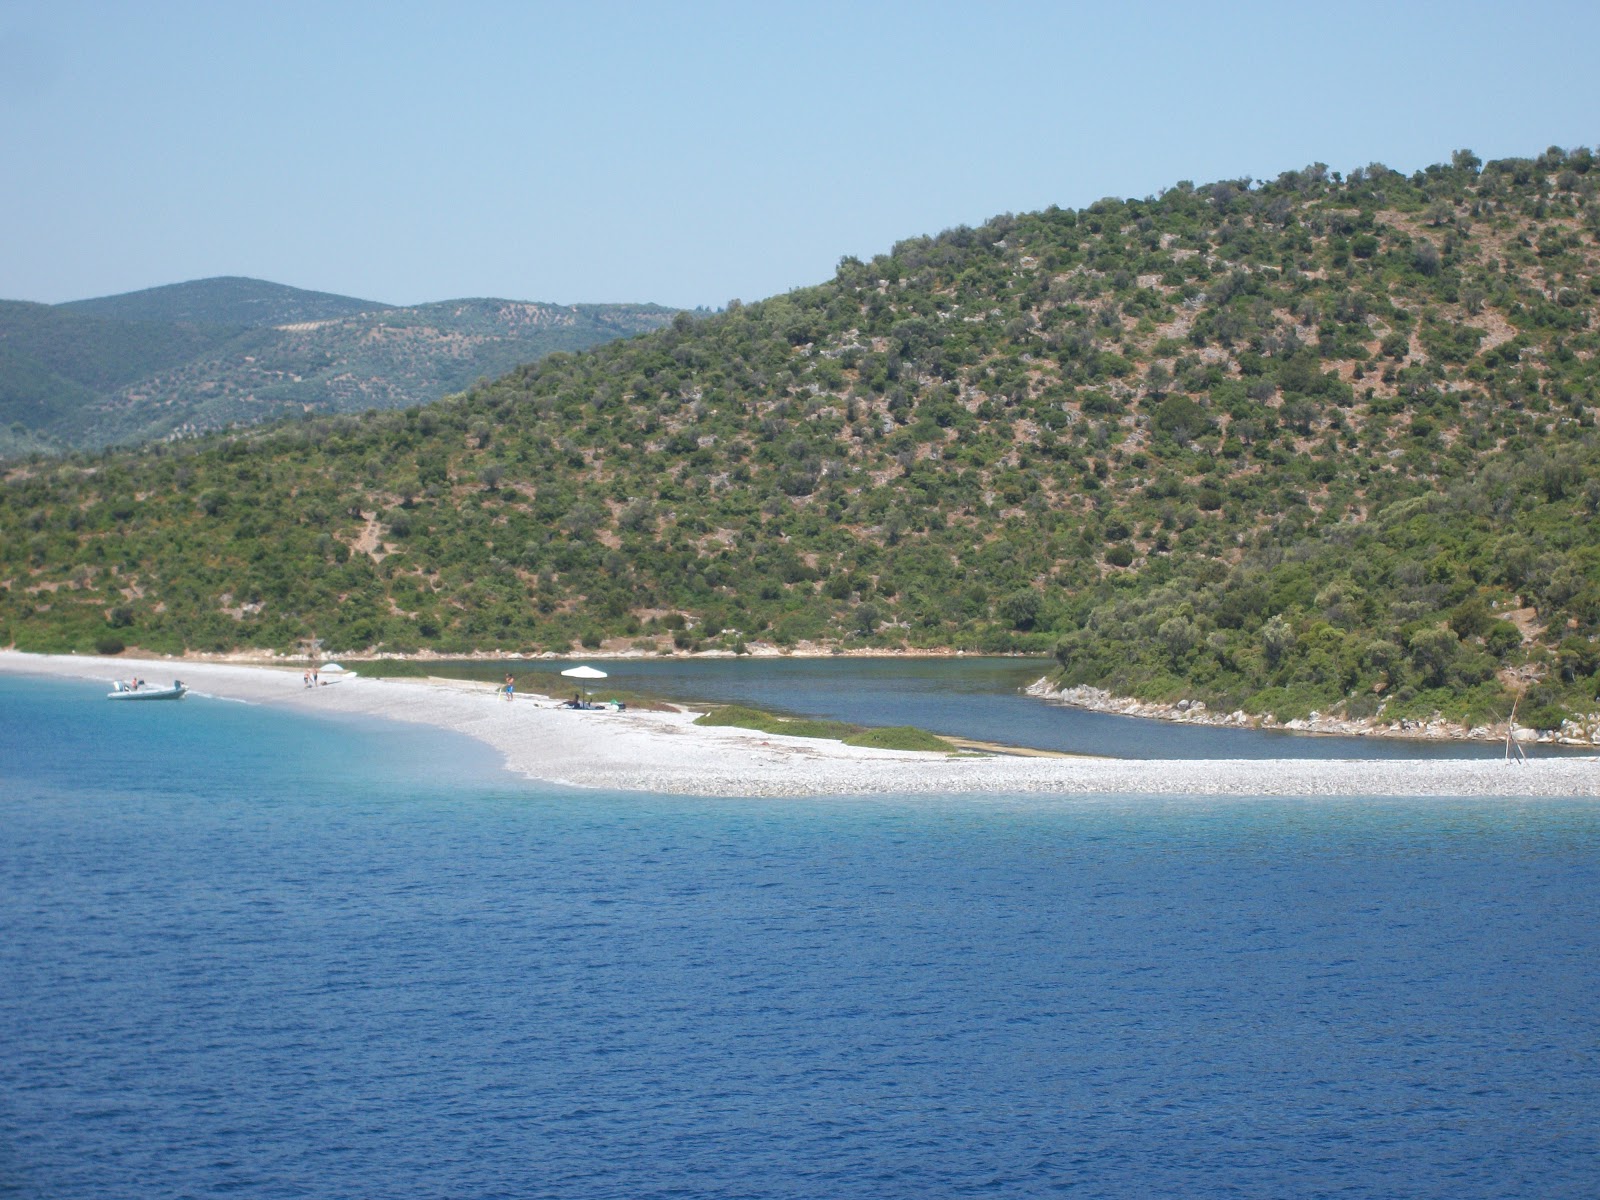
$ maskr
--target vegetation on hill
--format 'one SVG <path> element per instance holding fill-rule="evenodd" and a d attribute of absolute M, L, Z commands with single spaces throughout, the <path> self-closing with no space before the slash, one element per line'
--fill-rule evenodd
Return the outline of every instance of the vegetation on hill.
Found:
<path fill-rule="evenodd" d="M 1600 441 L 1596 441 L 1600 182 L 1590 151 L 1551 149 L 1538 157 L 1482 164 L 1469 152 L 1409 176 L 1375 165 L 1342 176 L 1318 164 L 1263 184 L 1237 180 L 1018 216 L 903 242 L 869 262 L 844 259 L 833 281 L 582 353 L 558 353 L 444 403 L 358 418 L 326 417 L 131 454 L 28 464 L 9 473 L 0 512 L 0 640 L 36 649 L 89 648 L 106 637 L 156 650 L 292 647 L 312 633 L 338 649 L 733 648 L 749 643 L 1054 652 L 1064 679 L 1152 700 L 1185 697 L 1288 719 L 1308 712 L 1503 718 L 1513 690 L 1530 682 L 1520 719 L 1547 727 L 1597 708 L 1600 610 Z"/>
<path fill-rule="evenodd" d="M 497 300 L 461 300 L 398 308 L 244 279 L 216 279 L 58 306 L 0 302 L 0 456 L 16 456 L 40 449 L 130 444 L 313 412 L 357 412 L 372 408 L 403 408 L 449 395 L 555 350 L 575 350 L 664 326 L 675 312 L 652 305 L 546 305 Z"/>
<path fill-rule="evenodd" d="M 131 322 L 77 314 L 42 304 L 0 301 L 0 345 L 17 356 L 30 358 L 43 369 L 96 392 L 112 390 L 212 350 L 238 335 L 239 328 L 215 326 L 199 327 L 146 322 Z"/>

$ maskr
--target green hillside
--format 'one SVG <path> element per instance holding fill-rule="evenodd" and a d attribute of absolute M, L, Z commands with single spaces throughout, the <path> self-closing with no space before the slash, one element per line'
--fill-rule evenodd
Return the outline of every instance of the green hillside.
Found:
<path fill-rule="evenodd" d="M 313 412 L 337 413 L 403 407 L 434 400 L 557 350 L 573 350 L 663 326 L 676 311 L 651 305 L 547 305 L 498 300 L 462 300 L 399 308 L 243 279 L 216 279 L 58 306 L 0 302 L 0 458 L 44 448 L 92 448 L 132 444 Z"/>
<path fill-rule="evenodd" d="M 259 327 L 335 319 L 388 309 L 394 306 L 355 298 L 295 288 L 271 282 L 241 277 L 218 277 L 163 286 L 116 295 L 75 301 L 56 306 L 66 311 L 124 321 Z"/>
<path fill-rule="evenodd" d="M 198 327 L 107 319 L 68 312 L 58 307 L 24 302 L 0 301 L 0 349 L 65 383 L 103 393 L 213 350 L 242 332 L 234 327 Z"/>
<path fill-rule="evenodd" d="M 146 377 L 212 352 L 237 338 L 244 331 L 237 327 L 215 326 L 202 327 L 111 319 L 28 302 L 0 301 L 0 457 L 39 446 L 71 445 L 84 416 L 102 397 Z"/>
<path fill-rule="evenodd" d="M 304 412 L 337 413 L 403 408 L 460 391 L 557 350 L 585 348 L 608 340 L 662 327 L 675 311 L 650 305 L 559 306 L 487 299 L 451 301 L 252 331 L 217 350 L 141 380 L 102 399 L 84 425 L 90 444 L 120 444 L 260 422 Z"/>
<path fill-rule="evenodd" d="M 1512 691 L 1529 682 L 1520 719 L 1547 727 L 1600 707 L 1600 446 L 1595 435 L 1600 176 L 1587 149 L 1482 165 L 1469 153 L 1409 176 L 1376 165 L 1342 176 L 1318 165 L 1263 183 L 1179 184 L 1158 197 L 1019 215 L 903 242 L 869 262 L 845 259 L 832 282 L 581 353 L 559 353 L 440 404 L 360 417 L 321 418 L 121 456 L 25 464 L 8 475 L 0 517 L 0 640 L 38 649 L 89 648 L 104 638 L 159 650 L 290 647 L 312 632 L 339 650 L 567 649 L 576 645 L 695 649 L 751 643 L 1055 652 L 1065 682 L 1260 713 L 1504 718 Z"/>

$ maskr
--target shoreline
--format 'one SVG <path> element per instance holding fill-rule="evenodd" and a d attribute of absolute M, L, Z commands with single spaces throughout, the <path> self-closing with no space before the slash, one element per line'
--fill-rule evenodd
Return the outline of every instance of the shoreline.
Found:
<path fill-rule="evenodd" d="M 1225 713 L 1210 711 L 1205 703 L 1184 701 L 1174 704 L 1123 697 L 1089 685 L 1054 688 L 1046 675 L 1023 690 L 1029 695 L 1051 704 L 1105 714 L 1224 728 L 1245 728 L 1321 736 L 1429 742 L 1504 743 L 1508 734 L 1506 724 L 1470 727 L 1437 716 L 1427 723 L 1408 720 L 1386 722 L 1376 718 L 1335 717 L 1313 712 L 1308 719 L 1278 720 L 1270 716 L 1256 717 L 1240 711 Z M 1540 731 L 1527 727 L 1515 727 L 1510 735 L 1513 741 L 1531 745 L 1600 749 L 1600 724 L 1592 714 L 1582 723 L 1568 720 L 1560 731 Z"/>
<path fill-rule="evenodd" d="M 981 756 L 873 749 L 730 727 L 696 727 L 693 711 L 573 711 L 551 698 L 520 693 L 509 704 L 488 682 L 366 678 L 355 672 L 311 690 L 303 685 L 304 662 L 277 665 L 180 659 L 38 655 L 3 649 L 0 653 L 0 674 L 104 682 L 137 672 L 157 684 L 181 677 L 197 696 L 269 704 L 308 714 L 335 713 L 429 725 L 470 736 L 498 751 L 507 770 L 527 780 L 584 788 L 727 797 L 998 794 L 1367 797 L 1600 797 L 1600 756 L 1570 756 L 1508 763 L 1500 759 L 1384 760 L 1135 760 L 1077 757 Z"/>
<path fill-rule="evenodd" d="M 1433 743 L 1450 742 L 1503 743 L 1506 739 L 1505 723 L 1469 728 L 1438 716 L 1428 721 L 1338 717 L 1314 712 L 1308 719 L 1278 720 L 1274 717 L 1212 711 L 1201 701 L 1169 703 L 1137 700 L 1088 685 L 1053 686 L 1048 668 L 1038 680 L 1021 690 L 1045 703 L 1116 716 L 1221 728 L 1244 728 L 1318 736 L 1365 738 Z M 817 643 L 799 642 L 792 647 L 756 642 L 742 656 L 730 650 L 679 651 L 646 653 L 632 647 L 589 649 L 578 653 L 548 651 L 531 655 L 495 650 L 456 654 L 434 652 L 359 654 L 338 656 L 344 663 L 401 662 L 424 664 L 432 662 L 515 663 L 533 664 L 582 660 L 621 661 L 768 659 L 923 659 L 998 658 L 1049 663 L 1048 656 L 1025 654 L 986 654 L 948 649 L 904 649 L 862 648 L 843 650 Z M 1526 744 L 1600 750 L 1600 712 L 1566 723 L 1560 731 L 1541 731 L 1519 726 L 1513 739 Z M 201 662 L 303 669 L 304 658 L 265 651 L 236 651 L 161 659 L 165 662 Z"/>

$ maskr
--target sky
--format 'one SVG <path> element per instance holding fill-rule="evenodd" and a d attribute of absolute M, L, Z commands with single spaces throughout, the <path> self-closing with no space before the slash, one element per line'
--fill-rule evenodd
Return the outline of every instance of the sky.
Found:
<path fill-rule="evenodd" d="M 1592 71 L 1600 30 L 1600 4 L 1541 0 L 1519 3 L 1318 3 L 985 2 L 551 3 L 484 0 L 224 4 L 142 0 L 0 0 L 0 298 L 55 303 L 219 275 L 241 275 L 398 305 L 481 295 L 561 303 L 633 301 L 712 309 L 826 281 L 846 254 L 867 259 L 901 240 L 1012 212 L 1158 194 L 1181 180 L 1268 179 L 1317 161 L 1341 172 L 1377 161 L 1409 173 L 1468 147 L 1485 160 L 1600 143 L 1600 95 Z"/>

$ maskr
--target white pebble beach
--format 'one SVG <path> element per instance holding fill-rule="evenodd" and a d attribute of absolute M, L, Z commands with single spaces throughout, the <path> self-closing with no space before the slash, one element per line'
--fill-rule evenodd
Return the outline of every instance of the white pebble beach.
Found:
<path fill-rule="evenodd" d="M 312 689 L 303 686 L 303 666 L 258 666 L 188 660 L 79 657 L 0 651 L 0 673 L 105 682 L 136 675 L 159 687 L 181 678 L 194 695 L 282 707 L 309 714 L 342 714 L 430 725 L 473 737 L 498 751 L 509 771 L 527 779 L 571 786 L 671 794 L 749 797 L 888 794 L 1020 793 L 1225 796 L 1411 796 L 1600 797 L 1600 756 L 1551 755 L 1507 762 L 1501 758 L 1194 760 L 1155 760 L 926 753 L 859 748 L 820 739 L 786 737 L 737 728 L 696 726 L 693 711 L 571 711 L 549 697 L 519 694 L 509 703 L 489 684 L 468 681 L 366 678 L 358 671 Z"/>

